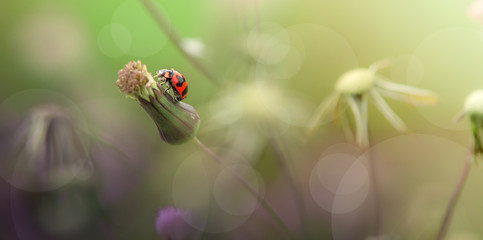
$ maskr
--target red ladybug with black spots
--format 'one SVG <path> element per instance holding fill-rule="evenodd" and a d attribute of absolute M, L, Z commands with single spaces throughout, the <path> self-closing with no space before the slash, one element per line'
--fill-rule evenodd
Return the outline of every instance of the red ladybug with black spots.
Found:
<path fill-rule="evenodd" d="M 173 90 L 174 96 L 175 101 L 180 101 L 187 97 L 188 89 L 187 82 L 185 78 L 182 74 L 178 72 L 173 69 L 169 70 L 167 69 L 163 69 L 158 71 L 156 75 L 156 76 L 162 83 L 167 82 L 169 87 L 165 90 L 167 90 L 171 88 Z"/>

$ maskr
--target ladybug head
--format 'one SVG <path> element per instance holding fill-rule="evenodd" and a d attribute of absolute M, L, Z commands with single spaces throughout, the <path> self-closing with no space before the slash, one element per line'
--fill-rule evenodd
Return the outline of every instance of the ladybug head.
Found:
<path fill-rule="evenodd" d="M 172 78 L 175 71 L 171 69 L 172 70 L 166 69 L 161 69 L 163 70 L 158 70 L 156 76 L 157 77 L 162 78 L 166 78 L 164 79 L 168 80 Z"/>

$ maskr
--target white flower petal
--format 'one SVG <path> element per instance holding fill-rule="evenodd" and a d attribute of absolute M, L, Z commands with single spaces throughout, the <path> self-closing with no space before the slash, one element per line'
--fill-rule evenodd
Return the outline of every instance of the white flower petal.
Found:
<path fill-rule="evenodd" d="M 375 83 L 376 87 L 380 88 L 382 94 L 388 97 L 399 100 L 411 103 L 411 104 L 430 105 L 437 103 L 437 96 L 430 91 L 413 87 L 395 83 L 384 80 L 384 78 L 379 75 Z"/>
<path fill-rule="evenodd" d="M 356 127 L 356 140 L 358 145 L 362 148 L 366 148 L 368 145 L 368 134 L 367 125 L 367 114 L 366 116 L 366 120 L 364 120 L 362 110 L 364 107 L 360 106 L 364 103 L 367 105 L 367 100 L 356 101 L 353 96 L 347 96 L 346 99 L 348 103 L 350 109 L 351 109 L 354 116 Z M 368 106 L 365 106 L 366 110 Z"/>
<path fill-rule="evenodd" d="M 320 124 L 320 123 L 325 116 L 336 108 L 340 98 L 340 94 L 333 93 L 330 95 L 320 104 L 311 120 L 310 121 L 308 126 L 309 126 L 307 133 L 308 133 L 312 132 L 315 127 Z M 334 116 L 332 116 L 329 120 L 333 120 Z"/>
<path fill-rule="evenodd" d="M 390 58 L 386 58 L 378 61 L 374 63 L 369 66 L 369 70 L 375 73 L 383 69 L 388 67 L 393 63 L 394 59 Z"/>
<path fill-rule="evenodd" d="M 453 122 L 456 123 L 460 121 L 466 116 L 466 112 L 463 110 L 462 110 L 453 118 Z"/>
<path fill-rule="evenodd" d="M 375 105 L 386 118 L 397 130 L 402 132 L 407 130 L 407 128 L 405 124 L 397 115 L 391 108 L 377 91 L 373 89 L 370 93 Z"/>

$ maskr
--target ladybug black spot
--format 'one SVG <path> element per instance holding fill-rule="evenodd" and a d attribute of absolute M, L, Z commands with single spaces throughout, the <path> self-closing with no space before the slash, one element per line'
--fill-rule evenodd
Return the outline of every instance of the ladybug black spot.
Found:
<path fill-rule="evenodd" d="M 181 95 L 184 96 L 186 96 L 188 92 L 188 87 L 187 84 Z"/>
<path fill-rule="evenodd" d="M 176 84 L 177 87 L 182 87 L 184 82 L 185 82 L 185 81 L 184 77 L 183 77 L 179 75 L 176 76 L 176 77 L 178 81 Z"/>
<path fill-rule="evenodd" d="M 165 78 L 170 79 L 172 78 L 174 73 L 173 72 L 172 70 L 168 70 L 166 71 L 168 74 L 169 75 Z"/>

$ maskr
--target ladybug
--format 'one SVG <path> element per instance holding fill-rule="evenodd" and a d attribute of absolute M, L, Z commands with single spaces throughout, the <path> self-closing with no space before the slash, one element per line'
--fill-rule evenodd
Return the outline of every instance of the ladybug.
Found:
<path fill-rule="evenodd" d="M 187 97 L 188 89 L 187 82 L 185 78 L 182 74 L 178 72 L 173 69 L 170 70 L 166 69 L 161 69 L 163 70 L 158 70 L 156 77 L 163 83 L 167 82 L 168 86 L 166 90 L 173 89 L 174 97 L 175 101 L 180 101 Z"/>

